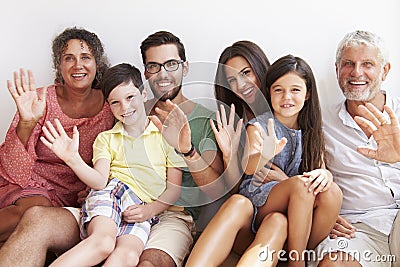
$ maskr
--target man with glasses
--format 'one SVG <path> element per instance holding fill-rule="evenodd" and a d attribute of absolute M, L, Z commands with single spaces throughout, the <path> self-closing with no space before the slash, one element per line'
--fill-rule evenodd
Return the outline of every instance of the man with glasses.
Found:
<path fill-rule="evenodd" d="M 181 92 L 183 78 L 188 74 L 189 65 L 186 59 L 184 47 L 179 38 L 168 32 L 161 31 L 148 36 L 142 43 L 140 48 L 145 69 L 145 77 L 155 97 L 146 103 L 149 112 L 153 115 L 152 119 L 167 140 L 185 160 L 189 170 L 184 171 L 182 179 L 182 193 L 181 198 L 175 205 L 181 205 L 183 210 L 166 211 L 159 215 L 160 220 L 158 224 L 152 227 L 149 239 L 140 259 L 139 266 L 181 266 L 185 257 L 189 252 L 193 241 L 192 234 L 194 227 L 193 220 L 198 217 L 199 211 L 198 205 L 202 194 L 200 187 L 213 183 L 213 188 L 207 192 L 210 197 L 212 193 L 221 196 L 224 188 L 222 179 L 217 179 L 222 175 L 223 165 L 210 124 L 210 119 L 213 115 L 211 111 L 200 105 L 186 98 Z"/>

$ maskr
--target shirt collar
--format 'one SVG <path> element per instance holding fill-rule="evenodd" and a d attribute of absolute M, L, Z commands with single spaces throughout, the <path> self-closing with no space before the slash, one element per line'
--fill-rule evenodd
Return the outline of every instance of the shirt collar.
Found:
<path fill-rule="evenodd" d="M 123 123 L 120 121 L 118 121 L 110 131 L 110 133 L 118 134 L 118 133 L 122 135 L 127 135 L 126 131 L 124 130 Z M 159 131 L 158 129 L 150 119 L 149 125 L 144 129 L 143 135 L 149 135 L 153 132 L 157 132 Z"/>
<path fill-rule="evenodd" d="M 361 129 L 357 123 L 356 123 L 352 117 L 348 112 L 346 108 L 346 101 L 343 101 L 341 104 L 339 111 L 339 118 L 342 120 L 343 124 L 349 127 L 354 128 L 358 130 L 362 130 Z M 386 99 L 385 104 L 390 103 L 390 99 L 388 95 L 385 90 L 382 90 L 382 93 L 385 94 Z M 383 113 L 386 120 L 389 120 L 389 116 L 385 110 Z"/>

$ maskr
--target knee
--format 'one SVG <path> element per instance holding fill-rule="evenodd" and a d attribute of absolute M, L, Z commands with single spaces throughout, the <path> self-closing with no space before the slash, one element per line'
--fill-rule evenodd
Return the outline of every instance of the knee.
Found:
<path fill-rule="evenodd" d="M 336 183 L 332 183 L 329 189 L 326 191 L 318 194 L 316 199 L 317 203 L 317 205 L 322 205 L 320 204 L 327 206 L 336 207 L 340 209 L 342 202 L 342 192 L 338 185 Z"/>
<path fill-rule="evenodd" d="M 89 246 L 96 250 L 101 257 L 105 258 L 109 256 L 113 251 L 115 247 L 116 242 L 115 237 L 114 237 L 107 235 L 92 235 L 87 238 L 87 242 L 91 242 Z"/>
<path fill-rule="evenodd" d="M 19 225 L 24 226 L 28 226 L 32 229 L 34 229 L 42 225 L 44 225 L 43 221 L 46 220 L 47 216 L 46 214 L 47 212 L 47 208 L 40 206 L 33 206 L 26 210 L 22 217 Z"/>
<path fill-rule="evenodd" d="M 286 231 L 288 226 L 288 222 L 287 217 L 283 214 L 279 212 L 273 212 L 264 217 L 263 222 L 268 222 L 276 229 L 281 229 L 285 231 Z"/>
<path fill-rule="evenodd" d="M 312 193 L 308 191 L 307 187 L 305 185 L 305 181 L 300 177 L 302 176 L 296 176 L 291 178 L 287 181 L 290 183 L 290 197 L 298 199 L 300 201 L 314 201 L 315 197 Z"/>
<path fill-rule="evenodd" d="M 123 256 L 125 259 L 128 267 L 129 266 L 137 266 L 139 262 L 139 256 L 136 252 L 135 250 L 129 250 L 125 252 Z"/>
<path fill-rule="evenodd" d="M 279 236 L 284 237 L 285 240 L 287 236 L 288 222 L 287 217 L 283 214 L 278 212 L 274 212 L 265 216 L 260 226 L 260 228 L 274 229 L 274 233 L 278 234 Z"/>
<path fill-rule="evenodd" d="M 222 205 L 221 209 L 225 210 L 225 209 L 230 211 L 234 210 L 247 211 L 251 211 L 251 215 L 253 212 L 253 205 L 250 200 L 246 197 L 238 194 L 234 194 L 236 195 L 233 195 Z"/>
<path fill-rule="evenodd" d="M 248 198 L 244 196 L 239 194 L 235 194 L 230 197 L 221 207 L 221 212 L 225 212 L 229 215 L 227 218 L 234 216 L 239 216 L 242 218 L 252 218 L 254 212 L 254 208 L 252 203 L 251 202 Z M 240 210 L 240 213 L 234 211 L 237 211 Z"/>
<path fill-rule="evenodd" d="M 343 195 L 341 190 L 337 184 L 333 182 L 330 187 L 329 190 L 326 190 L 330 193 L 330 197 L 337 201 L 341 203 Z"/>

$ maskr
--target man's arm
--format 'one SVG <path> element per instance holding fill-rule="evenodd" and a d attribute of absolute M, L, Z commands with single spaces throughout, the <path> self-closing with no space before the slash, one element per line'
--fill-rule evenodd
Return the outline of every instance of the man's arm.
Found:
<path fill-rule="evenodd" d="M 192 157 L 183 157 L 186 163 L 195 182 L 209 197 L 214 198 L 218 198 L 225 194 L 225 184 L 222 178 L 223 168 L 223 164 L 222 160 L 221 155 L 218 151 L 213 150 L 204 151 L 201 155 L 196 151 Z"/>
<path fill-rule="evenodd" d="M 187 156 L 183 156 L 195 182 L 207 194 L 211 197 L 220 197 L 225 190 L 225 185 L 223 179 L 219 179 L 223 171 L 223 163 L 220 153 L 216 151 L 204 151 L 201 155 L 195 150 Z M 151 116 L 152 123 L 153 122 L 163 135 L 167 142 L 182 154 L 188 153 L 192 147 L 191 132 L 187 118 L 183 111 L 175 104 L 168 100 L 166 102 L 167 106 L 170 111 L 167 111 L 156 108 L 155 110 L 158 116 Z"/>

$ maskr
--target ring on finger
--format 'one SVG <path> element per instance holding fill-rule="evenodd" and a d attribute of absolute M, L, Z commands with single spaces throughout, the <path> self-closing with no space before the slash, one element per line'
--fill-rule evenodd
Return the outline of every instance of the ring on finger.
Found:
<path fill-rule="evenodd" d="M 384 125 L 388 123 L 388 121 L 384 119 L 381 123 L 381 125 Z"/>

